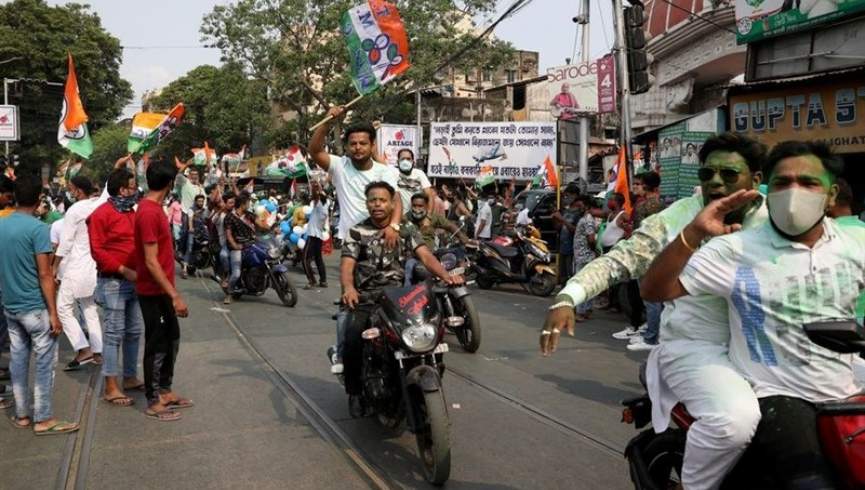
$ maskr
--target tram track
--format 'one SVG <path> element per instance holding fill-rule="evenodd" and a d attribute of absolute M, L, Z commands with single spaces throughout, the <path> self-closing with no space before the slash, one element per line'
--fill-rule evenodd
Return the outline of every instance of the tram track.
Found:
<path fill-rule="evenodd" d="M 326 412 L 290 378 L 283 373 L 268 356 L 264 354 L 255 341 L 234 319 L 229 311 L 215 310 L 235 334 L 243 347 L 251 356 L 262 364 L 269 380 L 280 393 L 295 406 L 317 434 L 347 460 L 361 477 L 373 488 L 384 490 L 400 487 L 388 477 L 386 472 L 373 463 Z M 200 282 L 211 296 L 214 291 L 210 288 L 205 279 L 201 277 Z M 214 300 L 213 304 L 218 308 L 218 304 Z"/>
<path fill-rule="evenodd" d="M 96 412 L 97 405 L 104 380 L 98 366 L 91 366 L 88 382 L 80 388 L 74 418 L 79 425 L 79 430 L 69 436 L 66 442 L 54 489 L 59 490 L 84 490 L 87 485 L 87 478 L 90 462 L 90 456 L 94 436 Z"/>

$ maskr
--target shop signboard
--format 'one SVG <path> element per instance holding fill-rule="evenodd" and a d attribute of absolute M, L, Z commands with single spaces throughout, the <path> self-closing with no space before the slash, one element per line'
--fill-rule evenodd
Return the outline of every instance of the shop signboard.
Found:
<path fill-rule="evenodd" d="M 427 173 L 429 177 L 463 178 L 474 181 L 482 167 L 491 166 L 494 176 L 499 180 L 531 180 L 548 157 L 554 164 L 557 160 L 556 148 L 557 138 L 555 123 L 523 122 L 444 122 L 431 124 L 430 141 Z"/>
<path fill-rule="evenodd" d="M 742 44 L 749 43 L 775 36 L 812 28 L 850 15 L 857 12 L 865 10 L 865 0 L 736 0 L 735 11 L 737 26 L 737 43 Z"/>
<path fill-rule="evenodd" d="M 13 105 L 0 105 L 0 141 L 17 141 L 20 139 L 19 126 L 18 107 Z"/>
<path fill-rule="evenodd" d="M 731 130 L 757 139 L 770 147 L 778 142 L 790 140 L 818 140 L 830 144 L 837 153 L 854 153 L 865 152 L 865 74 L 818 82 L 811 81 L 786 86 L 771 90 L 730 95 L 729 100 Z"/>
<path fill-rule="evenodd" d="M 419 156 L 419 141 L 417 131 L 417 126 L 383 124 L 377 130 L 377 146 L 378 152 L 386 158 L 388 164 L 396 166 L 397 162 L 397 155 L 400 150 L 405 149 L 411 150 L 416 160 Z"/>

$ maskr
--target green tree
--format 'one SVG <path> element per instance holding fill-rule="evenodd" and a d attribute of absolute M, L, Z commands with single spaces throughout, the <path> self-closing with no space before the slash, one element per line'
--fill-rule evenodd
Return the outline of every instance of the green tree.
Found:
<path fill-rule="evenodd" d="M 302 135 L 330 106 L 347 102 L 355 97 L 348 66 L 348 54 L 339 27 L 341 16 L 358 0 L 240 0 L 226 6 L 217 6 L 205 18 L 201 29 L 203 40 L 220 48 L 225 59 L 241 63 L 246 71 L 267 84 L 271 100 L 291 109 L 298 114 L 297 127 Z M 384 118 L 393 122 L 410 122 L 413 103 L 406 98 L 406 88 L 437 85 L 437 70 L 442 62 L 468 44 L 475 34 L 459 26 L 467 20 L 492 15 L 496 7 L 496 0 L 427 0 L 419 1 L 397 0 L 397 5 L 409 36 L 411 68 L 402 76 L 354 106 L 357 115 L 363 118 Z M 456 69 L 479 68 L 494 69 L 509 61 L 512 52 L 508 43 L 486 38 L 471 49 L 451 66 Z"/>
<path fill-rule="evenodd" d="M 99 183 L 103 183 L 113 168 L 116 161 L 127 154 L 126 146 L 129 133 L 131 128 L 127 125 L 111 123 L 102 127 L 92 134 L 94 152 L 89 160 L 84 163 L 81 172 Z"/>
<path fill-rule="evenodd" d="M 250 145 L 254 136 L 263 133 L 270 111 L 266 96 L 266 89 L 263 83 L 248 79 L 239 65 L 230 63 L 218 68 L 207 65 L 197 67 L 165 87 L 148 102 L 150 110 L 167 111 L 178 102 L 184 102 L 186 109 L 184 121 L 156 150 L 158 154 L 170 156 L 189 156 L 189 150 L 194 147 L 201 147 L 206 141 L 221 154 L 240 150 L 243 145 Z"/>
<path fill-rule="evenodd" d="M 119 68 L 122 58 L 122 49 L 119 40 L 105 31 L 98 16 L 86 5 L 74 4 L 52 7 L 41 0 L 15 0 L 0 6 L 0 61 L 13 60 L 1 65 L 3 77 L 33 80 L 15 84 L 10 91 L 10 103 L 20 106 L 22 139 L 13 150 L 22 154 L 22 165 L 37 169 L 45 161 L 56 162 L 67 152 L 55 141 L 62 103 L 63 86 L 52 86 L 38 81 L 65 82 L 67 71 L 67 50 L 74 56 L 82 101 L 90 119 L 89 129 L 93 133 L 116 119 L 132 96 L 131 84 L 119 76 Z"/>

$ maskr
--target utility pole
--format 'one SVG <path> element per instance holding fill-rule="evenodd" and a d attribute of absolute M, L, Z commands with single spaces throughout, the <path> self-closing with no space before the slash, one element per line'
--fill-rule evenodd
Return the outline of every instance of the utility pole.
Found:
<path fill-rule="evenodd" d="M 417 87 L 415 101 L 416 105 L 416 126 L 418 155 L 415 155 L 416 162 L 420 157 L 422 152 L 423 144 L 422 112 L 422 98 L 421 89 Z"/>
<path fill-rule="evenodd" d="M 613 8 L 615 27 L 615 38 L 616 68 L 621 96 L 619 100 L 621 125 L 620 138 L 620 144 L 625 148 L 628 165 L 628 171 L 629 183 L 633 178 L 631 139 L 630 87 L 628 67 L 628 50 L 625 35 L 625 28 L 624 9 L 622 0 L 613 0 Z"/>
<path fill-rule="evenodd" d="M 579 177 L 583 183 L 588 184 L 588 158 L 589 130 L 590 120 L 588 116 L 584 114 L 579 121 L 579 142 Z M 589 45 L 590 41 L 589 32 L 589 21 L 590 9 L 589 0 L 582 0 L 582 12 L 579 21 L 581 32 L 581 63 L 585 64 L 589 63 Z"/>
<path fill-rule="evenodd" d="M 4 105 L 8 105 L 8 83 L 13 80 L 5 78 L 3 79 Z M 9 142 L 5 140 L 5 153 L 4 153 L 8 163 L 9 151 Z"/>

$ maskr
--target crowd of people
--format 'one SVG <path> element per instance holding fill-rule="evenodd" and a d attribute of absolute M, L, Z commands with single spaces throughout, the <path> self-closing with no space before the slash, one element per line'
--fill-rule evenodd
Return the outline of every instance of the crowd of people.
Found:
<path fill-rule="evenodd" d="M 119 161 L 102 187 L 81 175 L 71 178 L 61 200 L 47 198 L 40 179 L 28 175 L 0 180 L 0 232 L 6 247 L 0 257 L 0 355 L 8 332 L 10 347 L 9 369 L 0 371 L 0 379 L 11 379 L 11 388 L 0 384 L 0 408 L 15 407 L 14 425 L 41 435 L 74 432 L 78 425 L 55 417 L 51 400 L 61 332 L 76 351 L 65 370 L 98 364 L 105 379 L 103 399 L 116 406 L 133 405 L 132 391 L 143 391 L 148 405 L 144 414 L 158 421 L 176 421 L 192 403 L 171 388 L 180 339 L 179 321 L 189 310 L 175 283 L 175 261 L 183 278 L 191 271 L 196 241 L 211 240 L 219 260 L 212 266 L 230 304 L 244 263 L 244 250 L 263 234 L 294 234 L 309 289 L 329 287 L 323 256 L 335 238 L 341 243 L 340 282 L 342 308 L 338 316 L 331 372 L 343 375 L 352 413 L 364 414 L 360 383 L 361 337 L 376 297 L 385 287 L 409 285 L 414 269 L 421 266 L 447 284 L 461 284 L 462 277 L 449 275 L 432 253 L 450 237 L 468 245 L 532 226 L 532 217 L 514 182 L 477 189 L 467 183 L 433 186 L 408 149 L 400 151 L 396 168 L 376 161 L 374 127 L 364 123 L 350 125 L 343 134 L 344 156 L 327 151 L 328 123 L 317 130 L 309 143 L 309 188 L 292 194 L 238 187 L 233 180 L 204 175 L 186 162 L 145 159 L 143 180 L 130 169 L 131 157 Z M 693 195 L 670 203 L 660 198 L 661 175 L 651 170 L 636 175 L 629 194 L 587 195 L 577 184 L 563 187 L 560 209 L 553 211 L 562 283 L 539 337 L 543 355 L 554 353 L 562 331 L 591 320 L 595 309 L 617 309 L 626 312 L 629 326 L 612 337 L 629 341 L 629 351 L 650 351 L 646 377 L 654 408 L 653 424 L 660 432 L 668 426 L 672 404 L 684 402 L 696 420 L 688 432 L 682 478 L 685 488 L 717 488 L 749 443 L 763 449 L 773 471 L 791 483 L 831 481 L 818 443 L 798 435 L 815 431 L 814 403 L 845 398 L 858 392 L 852 359 L 809 344 L 798 327 L 805 322 L 829 318 L 861 318 L 865 312 L 863 251 L 865 224 L 854 215 L 852 191 L 842 178 L 843 162 L 821 143 L 782 142 L 770 150 L 749 138 L 727 133 L 711 137 L 699 150 L 699 187 Z M 33 397 L 28 390 L 31 354 L 35 359 Z M 142 333 L 144 346 L 142 380 L 137 365 Z M 345 109 L 335 108 L 328 114 L 339 121 Z M 773 428 L 769 436 L 757 430 L 759 423 Z"/>

